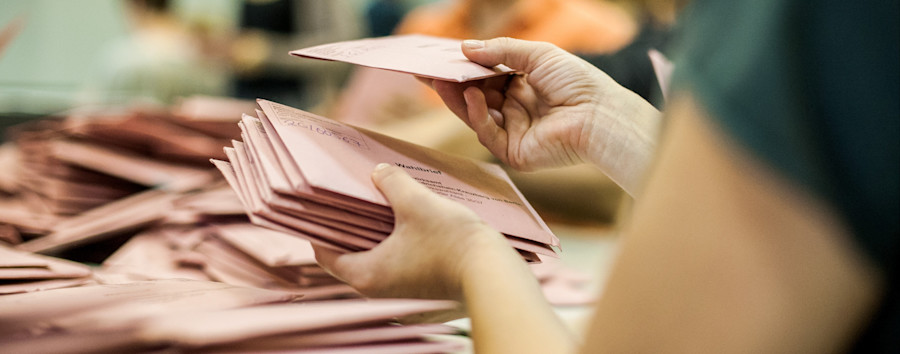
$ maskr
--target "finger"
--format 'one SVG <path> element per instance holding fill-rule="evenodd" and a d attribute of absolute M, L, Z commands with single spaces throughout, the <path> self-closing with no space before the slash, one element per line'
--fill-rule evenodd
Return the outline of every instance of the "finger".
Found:
<path fill-rule="evenodd" d="M 494 155 L 502 161 L 508 161 L 507 148 L 507 136 L 505 130 L 498 125 L 487 107 L 483 93 L 479 90 L 473 89 L 469 89 L 464 92 L 465 99 L 469 108 L 468 112 L 470 119 L 472 129 L 476 132 L 480 142 Z"/>
<path fill-rule="evenodd" d="M 506 94 L 506 90 L 511 79 L 517 75 L 507 75 L 500 77 L 495 77 L 484 80 L 484 84 L 480 85 L 485 95 L 488 107 L 498 109 L 501 107 Z"/>
<path fill-rule="evenodd" d="M 505 121 L 504 117 L 500 111 L 496 109 L 492 108 L 488 108 L 488 113 L 490 116 L 494 121 L 497 126 L 502 127 L 505 125 Z"/>
<path fill-rule="evenodd" d="M 417 80 L 418 81 L 427 86 L 433 89 L 433 83 L 434 79 L 425 77 L 415 76 L 414 76 Z"/>
<path fill-rule="evenodd" d="M 537 93 L 531 85 L 527 84 L 525 77 L 518 76 L 518 77 L 511 81 L 508 90 L 508 99 L 517 103 L 526 111 L 528 116 L 534 119 L 544 116 L 539 107 L 541 101 Z"/>
<path fill-rule="evenodd" d="M 342 253 L 329 248 L 320 246 L 315 244 L 312 244 L 316 260 L 319 265 L 331 275 L 346 282 L 347 275 L 345 273 L 344 268 L 337 261 L 342 257 L 349 254 Z"/>
<path fill-rule="evenodd" d="M 333 267 L 337 258 L 341 255 L 341 253 L 329 248 L 320 246 L 312 243 L 312 247 L 314 251 L 317 263 L 323 266 L 327 270 Z"/>
<path fill-rule="evenodd" d="M 463 92 L 468 86 L 463 85 L 458 83 L 454 83 L 440 80 L 434 80 L 432 86 L 450 110 L 465 123 L 470 126 L 467 111 L 465 100 L 463 96 Z"/>
<path fill-rule="evenodd" d="M 388 201 L 392 206 L 395 216 L 399 218 L 406 213 L 408 208 L 418 208 L 426 198 L 433 194 L 423 185 L 415 180 L 401 168 L 385 163 L 380 163 L 375 169 L 372 174 L 372 179 L 377 188 L 383 193 Z"/>
<path fill-rule="evenodd" d="M 487 67 L 493 67 L 500 64 L 504 64 L 515 70 L 527 73 L 531 73 L 544 62 L 539 58 L 555 53 L 553 52 L 564 52 L 554 45 L 544 42 L 534 42 L 503 37 L 484 41 L 474 40 L 464 40 L 462 46 L 463 53 L 472 61 Z"/>

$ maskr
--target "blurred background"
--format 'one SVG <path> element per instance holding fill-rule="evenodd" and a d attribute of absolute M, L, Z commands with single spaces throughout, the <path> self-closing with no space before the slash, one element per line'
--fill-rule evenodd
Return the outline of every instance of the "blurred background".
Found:
<path fill-rule="evenodd" d="M 375 36 L 414 33 L 457 38 L 489 38 L 504 36 L 551 42 L 592 62 L 625 86 L 661 107 L 662 97 L 647 54 L 648 48 L 665 52 L 676 12 L 685 1 L 653 0 L 263 0 L 85 0 L 76 2 L 56 0 L 7 0 L 0 3 L 0 26 L 8 39 L 0 55 L 0 127 L 5 133 L 0 139 L 11 140 L 7 127 L 51 116 L 69 116 L 72 110 L 101 110 L 147 103 L 170 108 L 184 98 L 198 95 L 250 100 L 261 97 L 442 150 L 488 161 L 494 160 L 469 130 L 444 107 L 435 94 L 407 75 L 361 68 L 342 63 L 302 59 L 287 55 L 288 51 L 324 43 Z M 527 175 L 509 171 L 524 193 L 548 219 L 576 223 L 612 223 L 623 202 L 623 192 L 592 166 L 576 167 Z"/>
<path fill-rule="evenodd" d="M 317 267 L 308 240 L 252 225 L 243 204 L 208 159 L 228 159 L 222 148 L 241 138 L 237 123 L 244 113 L 253 115 L 257 97 L 302 109 L 436 149 L 485 161 L 497 162 L 433 92 L 409 75 L 357 67 L 348 64 L 291 57 L 289 51 L 319 44 L 377 36 L 414 33 L 462 39 L 486 39 L 505 36 L 552 43 L 587 60 L 658 107 L 665 103 L 647 52 L 653 48 L 666 55 L 680 0 L 323 0 L 3 0 L 0 6 L 0 261 L 14 258 L 52 256 L 79 271 L 22 276 L 18 267 L 0 267 L 0 295 L 45 292 L 50 289 L 157 281 L 163 289 L 172 278 L 216 283 L 297 293 L 306 301 L 355 298 L 360 295 Z M 616 217 L 631 204 L 624 192 L 593 166 L 583 165 L 529 174 L 508 170 L 510 177 L 564 245 L 561 259 L 532 267 L 548 299 L 572 327 L 583 325 L 591 302 L 599 291 L 617 244 Z M 14 341 L 31 353 L 47 343 L 69 343 L 86 330 L 105 340 L 84 340 L 68 350 L 86 352 L 90 346 L 115 344 L 99 326 L 106 321 L 71 322 L 50 332 L 40 318 L 0 321 L 20 325 L 24 332 L 0 331 L 0 346 Z M 180 312 L 174 307 L 159 307 L 159 316 Z"/>

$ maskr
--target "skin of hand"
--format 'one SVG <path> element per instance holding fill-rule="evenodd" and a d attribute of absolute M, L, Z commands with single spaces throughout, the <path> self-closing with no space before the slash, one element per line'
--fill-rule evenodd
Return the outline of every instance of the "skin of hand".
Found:
<path fill-rule="evenodd" d="M 607 75 L 587 62 L 548 43 L 526 41 L 507 38 L 499 38 L 486 41 L 466 40 L 462 46 L 463 53 L 472 61 L 488 67 L 504 64 L 523 74 L 464 83 L 420 79 L 433 87 L 452 111 L 477 133 L 480 141 L 500 160 L 515 169 L 525 171 L 578 164 L 588 162 L 597 165 L 629 193 L 634 195 L 653 154 L 660 115 L 649 103 L 617 83 Z"/>
<path fill-rule="evenodd" d="M 521 259 L 501 234 L 487 225 L 473 211 L 458 203 L 437 195 L 416 181 L 400 168 L 386 164 L 380 164 L 371 175 L 375 185 L 381 190 L 392 205 L 395 217 L 395 228 L 389 237 L 371 250 L 360 252 L 344 254 L 316 246 L 316 256 L 319 264 L 338 278 L 348 283 L 365 295 L 375 297 L 409 297 L 414 298 L 463 300 L 463 279 L 476 269 L 475 264 L 484 264 L 480 258 L 512 257 Z"/>

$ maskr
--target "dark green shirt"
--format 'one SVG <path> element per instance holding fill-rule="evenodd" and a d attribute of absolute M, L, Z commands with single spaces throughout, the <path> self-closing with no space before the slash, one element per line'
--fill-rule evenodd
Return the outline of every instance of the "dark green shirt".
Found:
<path fill-rule="evenodd" d="M 674 90 L 689 90 L 710 113 L 718 127 L 745 149 L 778 172 L 830 205 L 843 216 L 843 222 L 850 227 L 856 246 L 882 269 L 889 288 L 876 317 L 860 338 L 855 349 L 867 352 L 900 352 L 900 311 L 897 304 L 897 271 L 900 234 L 900 26 L 900 8 L 896 0 L 871 1 L 823 0 L 819 1 L 747 0 L 715 1 L 696 0 L 685 12 L 677 48 Z"/>

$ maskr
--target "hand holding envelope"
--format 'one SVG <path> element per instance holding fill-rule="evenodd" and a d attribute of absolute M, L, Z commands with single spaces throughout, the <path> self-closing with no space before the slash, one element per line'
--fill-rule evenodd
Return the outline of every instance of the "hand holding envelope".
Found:
<path fill-rule="evenodd" d="M 462 278 L 469 273 L 479 271 L 472 267 L 484 260 L 499 255 L 516 257 L 515 252 L 510 248 L 502 235 L 483 222 L 481 218 L 463 205 L 441 197 L 413 179 L 401 168 L 384 164 L 378 166 L 372 176 L 375 183 L 392 204 L 396 219 L 395 230 L 389 238 L 370 251 L 343 255 L 324 248 L 317 248 L 317 257 L 321 265 L 365 294 L 377 297 L 406 297 L 462 300 Z M 372 273 L 374 269 L 378 269 L 376 277 Z"/>
<path fill-rule="evenodd" d="M 365 66 L 414 74 L 433 87 L 451 111 L 477 133 L 480 142 L 501 161 L 518 170 L 526 171 L 588 163 L 596 165 L 633 197 L 653 156 L 661 116 L 655 108 L 639 96 L 620 85 L 602 71 L 579 58 L 548 43 L 499 38 L 486 41 L 462 41 L 423 36 L 390 36 L 375 39 L 337 43 L 294 51 L 292 55 L 331 60 L 338 60 Z M 475 70 L 478 66 L 481 70 L 525 74 L 503 77 L 499 75 L 451 74 L 455 71 Z"/>

